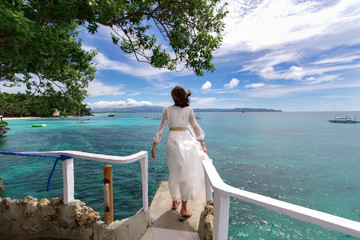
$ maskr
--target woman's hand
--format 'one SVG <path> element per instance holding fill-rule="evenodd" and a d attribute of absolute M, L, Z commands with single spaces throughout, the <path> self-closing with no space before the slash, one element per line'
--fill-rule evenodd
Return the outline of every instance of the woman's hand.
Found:
<path fill-rule="evenodd" d="M 203 151 L 207 154 L 208 154 L 208 151 L 205 145 L 203 143 L 202 147 Z"/>
<path fill-rule="evenodd" d="M 155 142 L 154 141 L 153 146 L 151 152 L 152 158 L 155 159 L 156 145 L 158 144 Z"/>
<path fill-rule="evenodd" d="M 199 140 L 200 143 L 203 151 L 207 154 L 208 154 L 208 151 L 203 141 L 204 140 Z"/>

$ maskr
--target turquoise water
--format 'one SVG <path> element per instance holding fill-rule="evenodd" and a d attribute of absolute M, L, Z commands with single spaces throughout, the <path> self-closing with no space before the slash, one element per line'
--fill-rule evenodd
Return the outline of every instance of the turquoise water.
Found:
<path fill-rule="evenodd" d="M 206 133 L 205 141 L 209 151 L 209 155 L 223 180 L 230 185 L 253 192 L 357 221 L 360 221 L 360 140 L 360 124 L 334 124 L 327 121 L 338 116 L 356 116 L 360 119 L 360 112 L 338 113 L 322 112 L 320 113 L 200 113 L 198 121 Z M 91 117 L 56 119 L 9 120 L 9 126 L 12 130 L 0 138 L 0 152 L 74 150 L 115 155 L 128 155 L 143 150 L 151 151 L 153 135 L 158 127 L 160 114 L 140 114 L 115 114 L 115 118 L 110 118 L 105 115 L 96 115 Z M 356 238 L 297 220 L 235 199 L 231 199 L 229 239 L 356 239 Z M 54 158 L 15 157 L 17 158 L 0 158 L 0 174 L 7 190 L 0 197 L 22 198 L 30 194 L 39 199 L 57 197 L 62 194 L 62 178 L 61 163 L 56 169 L 52 179 L 50 192 L 46 192 L 47 179 L 54 162 Z M 136 162 L 128 165 L 113 165 L 115 220 L 131 216 L 142 207 L 140 163 Z M 102 174 L 104 163 L 75 159 L 75 198 L 79 199 L 103 215 Z M 163 140 L 158 146 L 156 160 L 149 161 L 149 196 L 152 197 L 160 181 L 167 180 L 168 173 L 166 158 L 166 131 Z M 30 126 L 37 123 L 46 123 L 47 127 L 35 128 Z M 78 122 L 90 118 L 86 124 Z"/>

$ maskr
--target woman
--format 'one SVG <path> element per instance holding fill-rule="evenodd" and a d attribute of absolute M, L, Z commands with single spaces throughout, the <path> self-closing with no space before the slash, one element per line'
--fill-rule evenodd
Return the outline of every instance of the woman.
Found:
<path fill-rule="evenodd" d="M 169 171 L 169 178 L 168 183 L 171 196 L 173 200 L 172 205 L 172 209 L 176 210 L 181 201 L 180 221 L 184 221 L 193 214 L 187 208 L 187 203 L 188 199 L 193 199 L 196 193 L 204 190 L 204 175 L 201 160 L 208 159 L 207 154 L 208 152 L 203 141 L 205 134 L 197 123 L 195 117 L 193 109 L 189 107 L 189 101 L 190 91 L 186 92 L 182 87 L 178 86 L 172 89 L 171 94 L 174 101 L 174 105 L 163 109 L 161 122 L 155 135 L 151 153 L 154 160 L 155 159 L 156 145 L 161 139 L 162 135 L 167 123 L 170 129 L 167 139 L 167 156 Z M 188 131 L 188 127 L 191 133 Z"/>

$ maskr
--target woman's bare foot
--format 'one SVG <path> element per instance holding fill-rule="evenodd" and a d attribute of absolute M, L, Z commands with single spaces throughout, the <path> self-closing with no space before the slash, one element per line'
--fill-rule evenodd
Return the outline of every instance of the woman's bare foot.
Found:
<path fill-rule="evenodd" d="M 180 214 L 182 216 L 188 216 L 190 217 L 192 213 L 187 209 L 187 201 L 182 201 L 182 204 Z"/>
<path fill-rule="evenodd" d="M 182 216 L 186 216 L 190 217 L 192 214 L 193 213 L 189 210 L 187 210 L 181 209 L 180 214 Z"/>
<path fill-rule="evenodd" d="M 180 200 L 175 200 L 177 201 L 173 201 L 172 204 L 172 209 L 175 210 L 177 209 L 179 204 L 180 204 Z"/>
<path fill-rule="evenodd" d="M 187 210 L 183 210 L 183 208 L 180 212 L 181 217 L 180 215 L 179 220 L 180 221 L 184 221 L 191 217 L 192 215 L 191 211 Z"/>

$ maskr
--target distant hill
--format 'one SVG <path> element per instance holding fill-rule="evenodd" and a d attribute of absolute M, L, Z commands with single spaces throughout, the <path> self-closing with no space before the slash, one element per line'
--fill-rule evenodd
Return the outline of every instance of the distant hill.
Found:
<path fill-rule="evenodd" d="M 143 113 L 141 112 L 147 113 L 151 113 L 162 112 L 164 108 L 165 107 L 159 106 L 143 106 L 139 107 L 119 108 L 100 109 L 97 109 L 91 110 L 95 113 L 105 112 L 108 113 Z M 210 108 L 202 109 L 198 108 L 194 108 L 195 113 L 196 112 L 282 112 L 282 110 L 267 109 L 261 108 L 236 108 L 230 109 Z"/>
<path fill-rule="evenodd" d="M 195 112 L 282 112 L 282 110 L 267 109 L 261 108 L 237 108 L 229 109 L 211 108 L 208 108 L 204 109 L 194 109 Z"/>
<path fill-rule="evenodd" d="M 97 109 L 93 109 L 92 112 L 97 113 L 143 113 L 141 112 L 147 113 L 158 112 L 162 112 L 164 108 L 165 107 L 157 106 L 140 106 L 138 107 L 119 108 L 107 108 Z"/>

